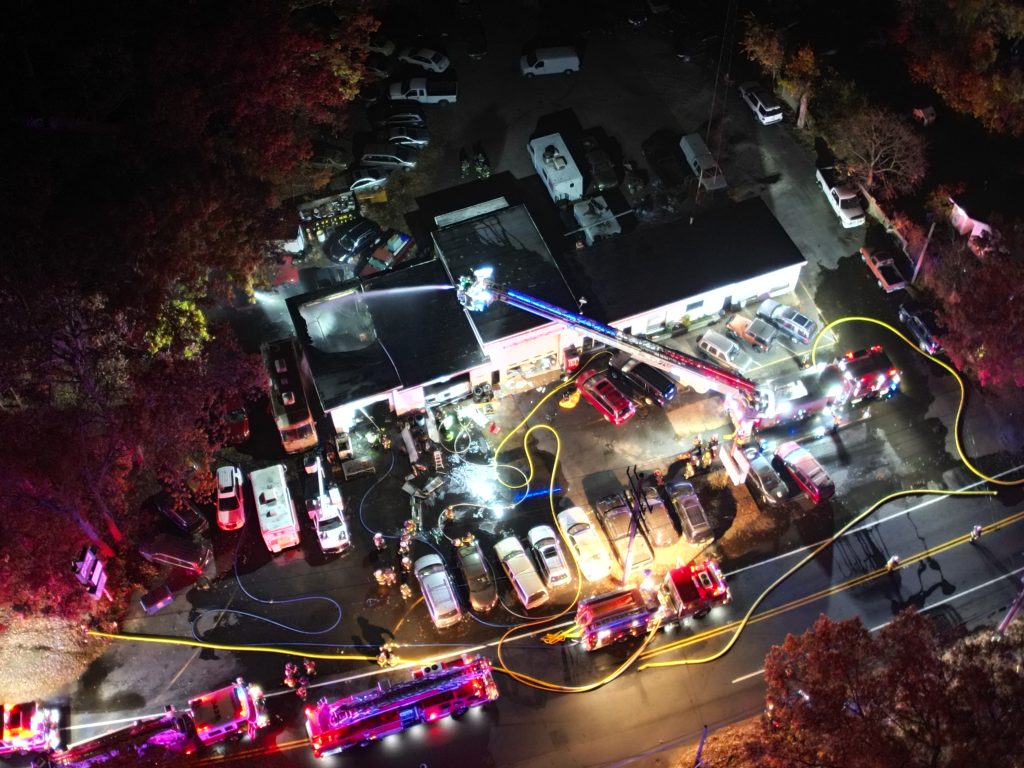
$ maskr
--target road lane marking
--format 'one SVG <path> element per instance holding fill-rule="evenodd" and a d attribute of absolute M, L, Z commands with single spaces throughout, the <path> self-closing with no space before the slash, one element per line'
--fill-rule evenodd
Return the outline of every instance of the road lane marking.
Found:
<path fill-rule="evenodd" d="M 869 530 L 884 523 L 939 502 L 949 499 L 951 497 L 947 494 L 933 496 L 906 509 L 869 523 L 852 528 L 841 536 L 835 539 L 836 541 L 851 534 Z M 725 573 L 727 579 L 745 571 L 777 561 L 819 546 L 830 539 L 823 539 L 818 541 Z M 987 483 L 981 479 L 972 483 L 953 490 L 958 491 L 968 490 Z M 997 477 L 1013 473 L 1024 468 L 1024 463 L 995 475 Z"/>
<path fill-rule="evenodd" d="M 732 684 L 736 684 L 747 680 L 755 677 L 762 676 L 765 670 L 763 668 L 753 672 L 736 678 L 731 681 Z"/>

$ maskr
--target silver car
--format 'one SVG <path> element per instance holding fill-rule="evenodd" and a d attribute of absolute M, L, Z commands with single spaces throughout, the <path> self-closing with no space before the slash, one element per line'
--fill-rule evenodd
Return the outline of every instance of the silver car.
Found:
<path fill-rule="evenodd" d="M 417 153 L 412 148 L 383 143 L 381 144 L 371 144 L 366 147 L 360 159 L 362 165 L 373 167 L 378 167 L 394 169 L 411 170 L 417 166 Z"/>
<path fill-rule="evenodd" d="M 647 486 L 644 491 L 647 508 L 643 517 L 646 532 L 651 543 L 656 548 L 663 548 L 673 546 L 679 539 L 679 535 L 665 505 L 656 488 Z"/>
<path fill-rule="evenodd" d="M 614 494 L 597 502 L 597 515 L 604 527 L 613 550 L 620 564 L 624 567 L 628 556 L 631 571 L 641 570 L 651 565 L 655 559 L 653 553 L 642 530 L 638 527 L 630 548 L 629 536 L 632 520 L 632 514 L 622 494 Z"/>
<path fill-rule="evenodd" d="M 351 180 L 349 188 L 351 192 L 368 192 L 377 190 L 385 187 L 392 172 L 391 169 L 380 167 L 357 167 L 352 170 L 350 178 Z"/>
<path fill-rule="evenodd" d="M 439 630 L 458 624 L 462 616 L 453 585 L 441 557 L 436 554 L 427 554 L 414 562 L 414 571 L 433 623 Z"/>
<path fill-rule="evenodd" d="M 571 576 L 557 535 L 551 527 L 546 525 L 533 527 L 528 533 L 528 539 L 535 554 L 541 573 L 544 577 L 548 588 L 552 588 L 571 582 Z"/>
<path fill-rule="evenodd" d="M 426 128 L 413 126 L 394 126 L 381 131 L 377 136 L 380 141 L 401 146 L 413 147 L 418 149 L 428 146 L 430 142 L 430 134 Z"/>

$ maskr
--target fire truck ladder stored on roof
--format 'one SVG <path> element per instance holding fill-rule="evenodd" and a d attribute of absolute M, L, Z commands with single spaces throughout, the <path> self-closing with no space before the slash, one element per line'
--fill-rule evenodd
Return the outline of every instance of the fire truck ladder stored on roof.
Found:
<path fill-rule="evenodd" d="M 496 300 L 554 322 L 559 322 L 607 345 L 626 352 L 637 359 L 666 371 L 701 392 L 713 390 L 742 401 L 741 409 L 750 412 L 756 397 L 757 385 L 749 379 L 695 357 L 612 327 L 512 289 L 498 286 L 491 281 L 492 268 L 485 267 L 475 270 L 473 277 L 462 277 L 459 282 L 458 298 L 463 307 L 471 311 L 483 312 Z"/>

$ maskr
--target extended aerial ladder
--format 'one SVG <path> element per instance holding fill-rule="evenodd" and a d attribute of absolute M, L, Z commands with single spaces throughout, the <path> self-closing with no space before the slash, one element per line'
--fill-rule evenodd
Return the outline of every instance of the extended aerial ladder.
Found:
<path fill-rule="evenodd" d="M 458 300 L 468 311 L 483 312 L 496 300 L 554 322 L 558 322 L 579 331 L 604 344 L 626 352 L 637 359 L 661 369 L 701 393 L 713 390 L 725 395 L 727 408 L 738 425 L 755 417 L 758 398 L 757 385 L 747 378 L 698 358 L 604 324 L 580 314 L 563 309 L 547 302 L 512 289 L 495 284 L 491 279 L 494 270 L 488 266 L 475 270 L 472 277 L 466 276 L 459 279 Z"/>

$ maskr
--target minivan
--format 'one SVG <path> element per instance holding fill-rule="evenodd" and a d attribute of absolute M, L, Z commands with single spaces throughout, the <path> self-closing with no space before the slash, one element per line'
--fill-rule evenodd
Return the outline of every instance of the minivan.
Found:
<path fill-rule="evenodd" d="M 669 376 L 650 365 L 627 357 L 619 356 L 610 363 L 610 370 L 619 376 L 630 386 L 663 408 L 674 398 L 677 392 L 677 387 L 675 383 Z"/>
<path fill-rule="evenodd" d="M 817 504 L 830 498 L 835 494 L 835 487 L 834 482 L 822 465 L 804 448 L 794 441 L 789 441 L 778 446 L 775 453 L 776 458 L 782 462 L 798 486 L 810 499 L 813 503 Z"/>
<path fill-rule="evenodd" d="M 384 143 L 367 144 L 360 159 L 361 164 L 370 167 L 379 167 L 408 170 L 414 169 L 417 164 L 417 155 L 415 151 L 408 147 Z"/>
<path fill-rule="evenodd" d="M 724 175 L 700 135 L 695 133 L 683 136 L 679 143 L 687 164 L 699 181 L 699 185 L 710 191 L 725 189 L 727 185 Z"/>
<path fill-rule="evenodd" d="M 528 610 L 544 604 L 549 601 L 549 594 L 533 563 L 516 537 L 510 536 L 496 543 L 494 549 L 514 591 L 523 607 Z"/>
<path fill-rule="evenodd" d="M 771 299 L 767 299 L 760 304 L 756 312 L 757 316 L 766 319 L 795 341 L 808 345 L 817 333 L 817 323 L 796 309 Z"/>
<path fill-rule="evenodd" d="M 742 350 L 738 343 L 715 331 L 708 331 L 697 341 L 697 346 L 700 353 L 716 362 L 733 369 L 740 373 L 744 373 L 753 366 L 753 359 Z"/>
<path fill-rule="evenodd" d="M 139 552 L 142 557 L 150 562 L 182 569 L 201 576 L 205 568 L 210 562 L 212 555 L 211 547 L 190 540 L 178 539 L 165 536 L 160 536 L 140 543 Z"/>
<path fill-rule="evenodd" d="M 573 47 L 540 48 L 531 50 L 520 58 L 520 72 L 527 77 L 532 77 L 536 75 L 559 74 L 570 74 L 579 70 L 580 64 L 578 53 Z"/>

